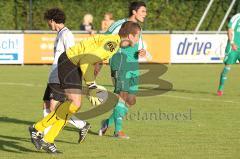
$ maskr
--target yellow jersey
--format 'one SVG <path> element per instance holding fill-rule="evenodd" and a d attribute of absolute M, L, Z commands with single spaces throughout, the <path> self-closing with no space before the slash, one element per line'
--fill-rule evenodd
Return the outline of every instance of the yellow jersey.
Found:
<path fill-rule="evenodd" d="M 96 35 L 91 37 L 90 37 L 81 41 L 77 44 L 74 46 L 69 48 L 66 52 L 67 56 L 73 64 L 80 67 L 82 72 L 83 77 L 87 84 L 95 81 L 94 68 L 96 67 L 94 66 L 97 62 L 101 62 L 110 58 L 117 52 L 120 46 L 120 42 L 121 42 L 119 35 Z"/>

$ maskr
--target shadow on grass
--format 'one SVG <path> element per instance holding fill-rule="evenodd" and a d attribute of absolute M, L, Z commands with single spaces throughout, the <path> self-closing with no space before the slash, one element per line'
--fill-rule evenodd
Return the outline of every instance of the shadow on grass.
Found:
<path fill-rule="evenodd" d="M 16 137 L 10 136 L 0 135 L 0 150 L 13 153 L 22 153 L 26 152 L 35 153 L 44 153 L 36 150 L 33 150 L 26 148 L 22 146 L 22 142 L 29 142 L 26 138 Z"/>
<path fill-rule="evenodd" d="M 25 147 L 21 146 L 23 145 L 23 142 L 29 142 L 30 144 L 31 140 L 30 142 L 30 137 L 28 138 L 18 137 L 12 136 L 0 135 L 0 150 L 8 152 L 17 153 L 31 152 L 36 153 L 46 153 L 44 152 L 43 152 L 35 150 L 29 149 Z M 76 143 L 68 142 L 61 140 L 56 140 L 56 142 L 59 142 L 71 144 L 78 144 Z M 35 147 L 32 144 L 33 148 Z"/>
<path fill-rule="evenodd" d="M 31 143 L 31 142 L 28 130 L 28 126 L 32 125 L 35 122 L 30 121 L 22 120 L 14 118 L 4 117 L 0 117 L 0 123 L 19 124 L 25 125 L 27 126 L 25 130 L 26 130 L 26 138 L 22 137 L 11 136 L 5 135 L 0 134 L 0 151 L 4 151 L 14 153 L 23 153 L 27 152 L 36 153 L 45 153 L 40 151 L 29 149 L 27 148 L 22 146 L 24 142 L 27 143 L 25 142 Z M 70 127 L 68 127 L 68 126 L 63 129 L 69 131 L 74 131 L 78 133 L 78 129 Z M 77 144 L 79 143 L 70 142 L 62 140 L 56 140 L 56 142 L 58 142 L 70 144 Z M 31 148 L 34 148 L 34 146 L 32 145 L 33 147 Z M 17 135 L 17 132 L 16 133 Z"/>
<path fill-rule="evenodd" d="M 13 118 L 5 117 L 0 117 L 0 122 L 11 123 L 17 124 L 21 124 L 29 126 L 35 123 L 31 121 L 22 120 Z M 65 129 L 63 130 L 75 132 L 78 133 L 79 131 L 79 129 L 73 127 L 67 126 L 63 128 Z M 98 132 L 94 132 L 90 130 L 89 131 L 88 133 L 94 135 L 98 135 Z M 55 141 L 66 143 L 73 144 L 73 143 L 61 140 L 57 140 Z M 27 132 L 27 127 L 26 130 Z M 1 138 L 1 134 L 0 136 Z"/>
<path fill-rule="evenodd" d="M 3 123 L 7 123 L 20 124 L 29 126 L 34 124 L 34 122 L 32 121 L 21 120 L 16 118 L 2 117 L 0 117 L 0 123 L 3 122 Z M 63 130 L 72 131 L 78 132 L 79 130 L 76 128 L 71 127 L 67 126 L 63 128 L 65 129 Z M 27 130 L 28 126 L 26 129 L 27 132 L 28 128 Z"/>
<path fill-rule="evenodd" d="M 5 117 L 0 117 L 0 124 L 1 122 L 8 123 L 21 124 L 29 126 L 35 123 L 32 121 L 20 120 L 20 119 Z M 76 133 L 80 132 L 78 131 L 80 130 L 74 127 L 67 126 L 63 128 L 65 129 L 63 130 L 67 131 L 71 131 Z M 89 135 L 93 135 L 98 136 L 98 132 L 95 132 L 91 130 L 89 130 L 88 133 Z M 8 136 L 4 136 L 7 138 L 13 140 L 17 140 L 18 142 L 20 138 L 16 137 Z M 64 143 L 73 144 L 78 144 L 76 143 L 60 140 L 57 140 L 55 141 Z M 21 141 L 28 142 L 30 142 L 30 139 L 28 138 L 21 138 Z M 26 127 L 26 131 L 28 134 L 28 127 Z M 106 135 L 104 136 L 113 137 L 110 135 Z M 1 134 L 0 137 L 3 137 Z M 27 140 L 24 140 L 25 139 Z"/>
<path fill-rule="evenodd" d="M 0 122 L 8 123 L 21 124 L 25 125 L 29 125 L 29 126 L 33 124 L 35 122 L 30 121 L 22 120 L 14 118 L 4 117 L 0 117 Z"/>
<path fill-rule="evenodd" d="M 29 126 L 34 124 L 34 122 L 32 121 L 20 120 L 20 119 L 5 117 L 0 117 L 0 124 L 1 122 L 8 123 L 21 124 Z M 63 128 L 65 129 L 63 130 L 78 132 L 79 130 L 79 129 L 67 126 Z M 27 131 L 27 128 L 26 129 Z"/>

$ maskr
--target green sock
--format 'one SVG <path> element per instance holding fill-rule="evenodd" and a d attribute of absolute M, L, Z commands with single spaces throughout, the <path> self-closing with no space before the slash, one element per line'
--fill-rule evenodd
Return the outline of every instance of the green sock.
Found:
<path fill-rule="evenodd" d="M 119 101 L 117 105 L 114 109 L 114 113 L 113 111 L 114 116 L 115 128 L 115 133 L 116 133 L 122 130 L 122 122 L 124 121 L 122 121 L 124 117 L 127 113 L 128 111 L 128 107 L 126 107 L 126 105 L 124 103 L 120 102 Z"/>
<path fill-rule="evenodd" d="M 225 66 L 221 74 L 220 78 L 220 82 L 218 90 L 222 91 L 224 87 L 224 84 L 227 79 L 227 75 L 226 77 L 227 74 L 230 70 L 230 66 Z"/>
<path fill-rule="evenodd" d="M 108 126 L 109 126 L 113 125 L 114 121 L 114 114 L 115 116 L 114 112 L 115 108 L 114 107 L 113 112 L 110 117 L 106 120 Z M 118 102 L 115 107 L 117 107 L 119 103 L 120 105 L 124 103 Z"/>
<path fill-rule="evenodd" d="M 110 117 L 106 120 L 108 127 L 112 125 L 113 125 L 114 121 L 114 113 L 112 113 Z"/>

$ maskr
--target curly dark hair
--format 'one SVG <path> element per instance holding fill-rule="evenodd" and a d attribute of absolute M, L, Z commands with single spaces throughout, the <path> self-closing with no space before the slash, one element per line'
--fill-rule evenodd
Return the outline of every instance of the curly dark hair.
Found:
<path fill-rule="evenodd" d="M 57 8 L 50 8 L 52 9 L 48 9 L 44 14 L 44 19 L 47 20 L 53 20 L 57 23 L 60 24 L 58 23 L 63 23 L 64 25 L 65 21 L 65 18 L 66 20 L 65 14 L 61 9 Z"/>

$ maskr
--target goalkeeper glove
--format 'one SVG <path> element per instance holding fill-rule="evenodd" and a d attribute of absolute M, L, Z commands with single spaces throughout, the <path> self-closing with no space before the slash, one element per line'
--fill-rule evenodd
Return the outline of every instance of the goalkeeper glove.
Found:
<path fill-rule="evenodd" d="M 90 102 L 91 102 L 93 106 L 97 106 L 101 104 L 103 101 L 104 100 L 96 95 L 101 92 L 107 90 L 102 86 L 97 85 L 95 82 L 88 85 L 89 92 L 89 94 L 88 98 Z"/>

